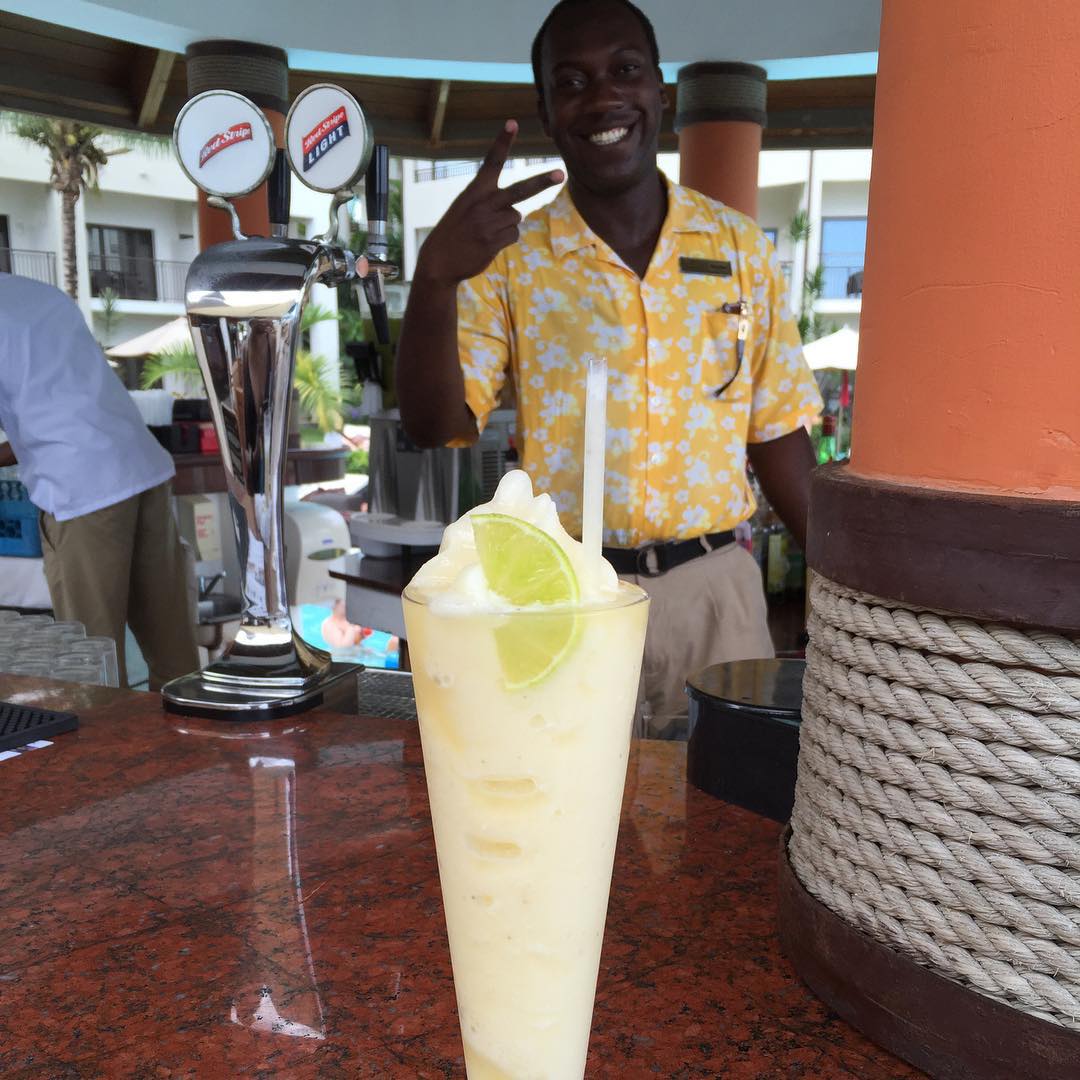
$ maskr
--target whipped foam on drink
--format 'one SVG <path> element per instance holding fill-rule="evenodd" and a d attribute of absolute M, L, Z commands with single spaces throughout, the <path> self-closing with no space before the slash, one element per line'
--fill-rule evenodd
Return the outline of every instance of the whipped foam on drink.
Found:
<path fill-rule="evenodd" d="M 490 502 L 474 508 L 446 528 L 438 554 L 421 567 L 408 587 L 412 594 L 427 601 L 437 613 L 510 610 L 512 605 L 489 589 L 480 564 L 470 517 L 475 514 L 500 514 L 520 519 L 543 531 L 562 548 L 575 572 L 580 592 L 579 606 L 609 603 L 617 599 L 619 583 L 616 573 L 607 560 L 587 557 L 581 543 L 570 536 L 562 526 L 554 501 L 545 492 L 534 496 L 530 477 L 523 470 L 515 470 L 505 474 Z"/>

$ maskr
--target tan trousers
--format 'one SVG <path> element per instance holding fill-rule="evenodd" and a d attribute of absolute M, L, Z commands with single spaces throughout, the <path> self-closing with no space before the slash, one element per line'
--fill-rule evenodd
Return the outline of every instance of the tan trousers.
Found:
<path fill-rule="evenodd" d="M 650 595 L 650 607 L 635 735 L 657 738 L 686 738 L 689 705 L 685 694 L 686 677 L 710 665 L 733 660 L 772 658 L 775 654 L 767 624 L 767 610 L 760 569 L 750 553 L 734 543 L 689 561 L 658 577 L 623 575 L 625 580 L 638 584 Z"/>
<path fill-rule="evenodd" d="M 125 623 L 129 624 L 147 662 L 151 689 L 158 689 L 167 680 L 196 670 L 199 664 L 187 586 L 185 557 L 171 508 L 171 483 L 165 483 L 112 506 L 60 523 L 47 512 L 40 515 L 44 568 L 56 619 L 84 622 L 88 636 L 109 636 L 117 643 L 121 686 L 128 685 L 124 659 Z"/>

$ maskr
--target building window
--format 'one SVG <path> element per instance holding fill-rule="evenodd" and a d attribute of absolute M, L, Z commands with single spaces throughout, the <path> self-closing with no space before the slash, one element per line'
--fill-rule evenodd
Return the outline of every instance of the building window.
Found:
<path fill-rule="evenodd" d="M 103 289 L 113 289 L 121 299 L 156 301 L 159 297 L 156 279 L 152 231 L 108 226 L 87 225 L 88 237 L 91 296 L 100 296 Z"/>
<path fill-rule="evenodd" d="M 774 226 L 769 228 L 763 228 L 762 231 L 764 234 L 774 246 L 777 244 L 778 234 L 778 230 Z"/>
<path fill-rule="evenodd" d="M 10 244 L 9 223 L 6 215 L 0 215 L 0 272 L 12 273 L 12 262 Z"/>
<path fill-rule="evenodd" d="M 861 296 L 867 224 L 866 217 L 822 218 L 821 235 L 821 265 L 824 271 L 822 297 L 828 299 L 841 299 Z"/>

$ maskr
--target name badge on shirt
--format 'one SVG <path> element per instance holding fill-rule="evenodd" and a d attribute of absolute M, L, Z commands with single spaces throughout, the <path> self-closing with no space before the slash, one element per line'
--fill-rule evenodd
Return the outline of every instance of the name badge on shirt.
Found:
<path fill-rule="evenodd" d="M 684 257 L 679 258 L 679 269 L 685 274 L 692 274 L 723 277 L 728 278 L 732 276 L 732 267 L 730 261 L 725 261 L 691 257 Z"/>

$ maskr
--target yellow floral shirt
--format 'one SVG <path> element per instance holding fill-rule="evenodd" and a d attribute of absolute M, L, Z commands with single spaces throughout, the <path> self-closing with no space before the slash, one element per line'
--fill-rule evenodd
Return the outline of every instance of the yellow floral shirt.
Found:
<path fill-rule="evenodd" d="M 755 503 L 746 479 L 746 443 L 776 439 L 815 419 L 822 407 L 817 385 L 803 357 L 798 331 L 784 305 L 785 284 L 773 246 L 751 219 L 693 190 L 668 183 L 668 214 L 643 281 L 581 219 L 566 188 L 522 223 L 520 241 L 502 251 L 483 274 L 461 285 L 458 292 L 459 350 L 469 406 L 481 430 L 509 375 L 516 391 L 518 448 L 536 489 L 552 494 L 568 532 L 580 536 L 585 386 L 588 354 L 605 355 L 609 369 L 604 543 L 625 547 L 730 529 L 753 514 Z M 718 399 L 714 394 L 735 372 L 738 315 L 720 310 L 725 303 L 735 308 L 741 299 L 749 302 L 751 323 L 738 376 Z"/>

